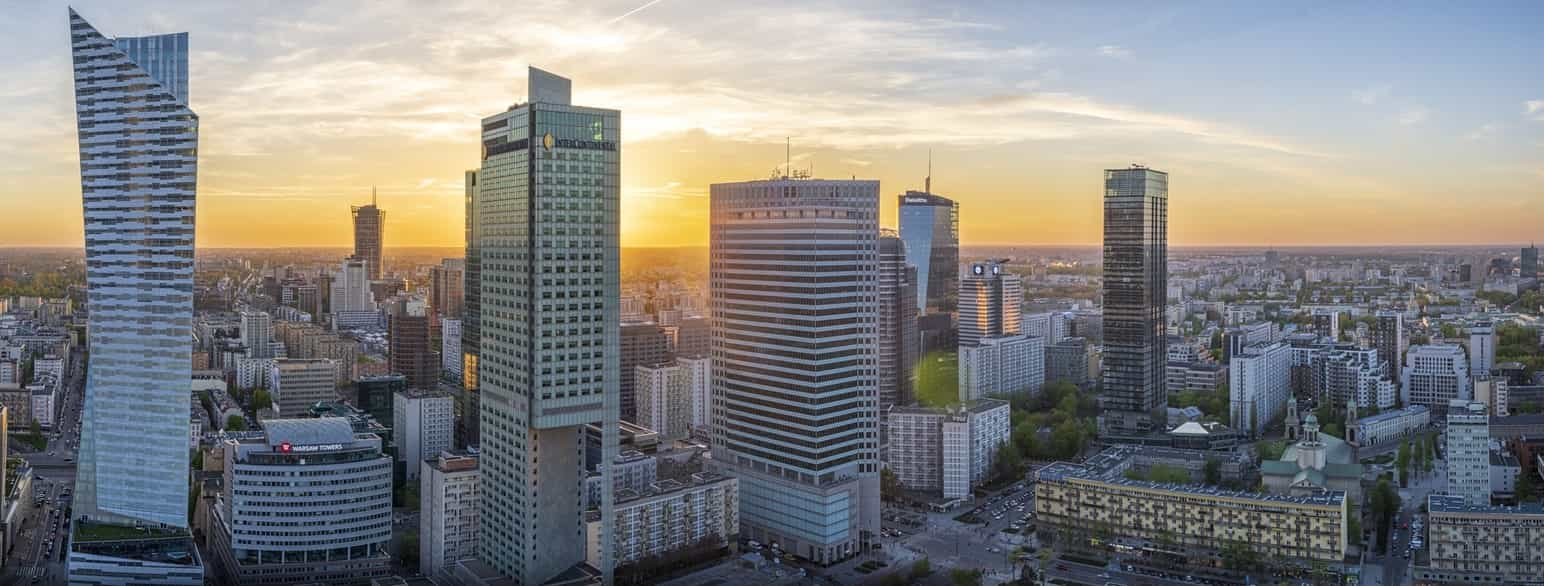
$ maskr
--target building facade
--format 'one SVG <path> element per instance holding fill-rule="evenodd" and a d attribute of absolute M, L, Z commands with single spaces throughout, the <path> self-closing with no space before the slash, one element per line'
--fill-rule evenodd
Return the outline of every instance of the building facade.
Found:
<path fill-rule="evenodd" d="M 959 347 L 958 370 L 959 397 L 962 402 L 1002 395 L 1030 394 L 1039 392 L 1046 382 L 1044 338 L 1019 335 L 983 338 L 976 345 Z"/>
<path fill-rule="evenodd" d="M 908 191 L 898 197 L 899 236 L 905 243 L 906 263 L 916 268 L 917 280 L 916 294 L 919 313 L 932 308 L 946 310 L 954 305 L 950 297 L 957 289 L 959 264 L 959 204 L 945 197 L 927 192 Z"/>
<path fill-rule="evenodd" d="M 958 296 L 958 344 L 962 348 L 978 345 L 985 338 L 1020 335 L 1024 294 L 1021 276 L 1006 271 L 1002 261 L 986 261 L 972 264 L 961 280 Z"/>
<path fill-rule="evenodd" d="M 638 366 L 656 366 L 671 362 L 670 341 L 665 328 L 652 322 L 622 324 L 620 328 L 621 367 L 626 379 L 621 382 L 621 419 L 638 422 L 636 380 L 632 374 Z"/>
<path fill-rule="evenodd" d="M 1045 350 L 1045 362 L 1046 378 L 1047 382 L 1065 381 L 1081 387 L 1089 383 L 1088 346 L 1085 338 L 1073 337 L 1063 339 L 1047 346 Z"/>
<path fill-rule="evenodd" d="M 713 463 L 740 482 L 742 531 L 752 539 L 780 545 L 785 552 L 825 565 L 856 555 L 879 535 L 878 386 L 878 182 L 780 178 L 712 185 L 710 199 L 710 319 L 713 329 Z"/>
<path fill-rule="evenodd" d="M 275 359 L 271 365 L 269 378 L 273 407 L 279 416 L 288 418 L 299 417 L 308 412 L 312 406 L 319 402 L 331 402 L 337 400 L 336 379 L 336 369 L 331 359 Z"/>
<path fill-rule="evenodd" d="M 1422 405 L 1412 405 L 1400 409 L 1383 412 L 1359 419 L 1348 426 L 1346 441 L 1358 447 L 1369 447 L 1385 445 L 1412 437 L 1419 431 L 1426 428 L 1431 422 L 1429 409 Z"/>
<path fill-rule="evenodd" d="M 1010 404 L 1000 400 L 981 400 L 970 404 L 947 408 L 899 406 L 888 409 L 886 417 L 887 435 L 890 439 L 887 465 L 905 490 L 939 494 L 948 499 L 967 498 L 973 488 L 989 480 L 998 449 L 1010 440 Z"/>
<path fill-rule="evenodd" d="M 1462 584 L 1516 584 L 1536 582 L 1544 573 L 1544 550 L 1537 545 L 1544 542 L 1544 508 L 1536 503 L 1522 506 L 1510 507 L 1471 504 L 1459 497 L 1431 494 L 1426 502 L 1429 518 L 1428 539 L 1428 563 L 1412 565 L 1412 578 L 1423 583 Z"/>
<path fill-rule="evenodd" d="M 634 369 L 637 413 L 635 422 L 658 432 L 663 441 L 685 439 L 691 435 L 693 416 L 693 370 L 678 364 L 663 364 L 654 366 L 639 366 Z"/>
<path fill-rule="evenodd" d="M 442 452 L 421 462 L 419 553 L 420 571 L 426 576 L 437 578 L 447 575 L 455 562 L 476 557 L 480 500 L 477 456 L 461 453 Z"/>
<path fill-rule="evenodd" d="M 1468 350 L 1471 378 L 1481 376 L 1488 375 L 1495 364 L 1497 336 L 1493 322 L 1483 321 L 1471 325 Z"/>
<path fill-rule="evenodd" d="M 384 222 L 385 212 L 376 205 L 374 188 L 372 188 L 372 202 L 368 205 L 351 207 L 354 231 L 354 257 L 363 260 L 367 271 L 367 279 L 371 281 L 381 280 L 384 276 L 383 261 Z"/>
<path fill-rule="evenodd" d="M 1437 416 L 1445 414 L 1450 400 L 1457 399 L 1468 399 L 1472 397 L 1468 362 L 1462 347 L 1450 344 L 1413 345 L 1406 354 L 1400 389 L 1405 405 L 1426 405 Z"/>
<path fill-rule="evenodd" d="M 392 431 L 397 461 L 403 464 L 405 476 L 410 482 L 418 480 L 422 462 L 454 448 L 454 401 L 451 394 L 433 391 L 410 389 L 395 393 L 393 398 Z"/>
<path fill-rule="evenodd" d="M 1489 416 L 1483 403 L 1453 399 L 1447 411 L 1444 455 L 1446 460 L 1447 478 L 1446 494 L 1461 498 L 1467 505 L 1479 507 L 1491 505 Z"/>
<path fill-rule="evenodd" d="M 691 475 L 689 482 L 666 480 L 651 483 L 644 491 L 624 489 L 617 494 L 615 519 L 609 531 L 602 531 L 599 515 L 592 515 L 587 524 L 587 560 L 591 565 L 600 564 L 606 545 L 614 553 L 616 566 L 625 568 L 646 560 L 664 558 L 695 547 L 728 548 L 737 541 L 739 530 L 739 484 L 735 478 L 707 472 Z M 607 545 L 603 539 L 612 540 Z"/>
<path fill-rule="evenodd" d="M 917 272 L 915 267 L 907 264 L 905 242 L 893 232 L 882 232 L 879 241 L 879 346 L 880 401 L 882 410 L 898 404 L 909 404 L 912 400 L 913 371 L 920 352 L 920 338 L 917 328 Z"/>
<path fill-rule="evenodd" d="M 1293 400 L 1291 389 L 1290 348 L 1285 344 L 1279 342 L 1246 347 L 1241 354 L 1232 356 L 1229 368 L 1230 416 L 1229 420 L 1234 428 L 1244 433 L 1256 436 L 1262 433 L 1276 419 L 1285 415 L 1288 402 Z"/>
<path fill-rule="evenodd" d="M 1165 418 L 1159 414 L 1167 404 L 1165 307 L 1167 299 L 1167 226 L 1168 174 L 1139 166 L 1126 169 L 1113 169 L 1104 171 L 1103 333 L 1101 429 L 1113 434 L 1141 434 L 1161 427 Z"/>
<path fill-rule="evenodd" d="M 581 501 L 584 426 L 599 423 L 607 459 L 614 454 L 621 373 L 618 360 L 620 115 L 617 111 L 571 105 L 571 81 L 533 67 L 529 70 L 529 101 L 483 119 L 481 138 L 483 153 L 476 191 L 480 265 L 478 392 L 482 493 L 478 558 L 501 573 L 525 583 L 543 583 L 585 560 L 584 512 Z M 610 518 L 610 494 L 605 493 L 600 509 Z M 602 564 L 601 570 L 609 575 L 611 564 Z"/>

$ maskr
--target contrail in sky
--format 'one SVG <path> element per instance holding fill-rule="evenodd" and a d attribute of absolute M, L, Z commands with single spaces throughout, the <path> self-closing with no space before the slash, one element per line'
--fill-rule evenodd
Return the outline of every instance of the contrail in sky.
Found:
<path fill-rule="evenodd" d="M 613 24 L 657 4 L 664 0 L 651 0 L 644 4 L 610 20 L 605 24 Z"/>

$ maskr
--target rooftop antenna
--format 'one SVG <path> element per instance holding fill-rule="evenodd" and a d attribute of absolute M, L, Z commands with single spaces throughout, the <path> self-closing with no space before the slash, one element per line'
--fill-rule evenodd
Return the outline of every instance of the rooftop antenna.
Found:
<path fill-rule="evenodd" d="M 931 194 L 931 172 L 932 152 L 931 147 L 928 152 L 927 175 L 925 178 L 925 183 L 924 192 Z"/>
<path fill-rule="evenodd" d="M 376 207 L 377 199 L 377 189 L 375 185 L 372 185 L 372 207 Z"/>

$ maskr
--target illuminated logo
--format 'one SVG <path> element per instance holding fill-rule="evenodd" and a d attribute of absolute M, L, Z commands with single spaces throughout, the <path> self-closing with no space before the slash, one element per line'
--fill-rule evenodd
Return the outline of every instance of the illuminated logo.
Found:
<path fill-rule="evenodd" d="M 293 448 L 292 444 L 288 442 L 282 442 L 278 447 L 278 451 L 281 453 L 288 453 L 292 452 Z"/>
<path fill-rule="evenodd" d="M 981 265 L 973 265 L 973 273 L 977 275 L 982 275 L 984 272 L 984 267 Z"/>
<path fill-rule="evenodd" d="M 554 136 L 550 133 L 546 133 L 543 138 L 543 145 L 545 149 L 550 151 L 555 145 L 555 140 Z"/>

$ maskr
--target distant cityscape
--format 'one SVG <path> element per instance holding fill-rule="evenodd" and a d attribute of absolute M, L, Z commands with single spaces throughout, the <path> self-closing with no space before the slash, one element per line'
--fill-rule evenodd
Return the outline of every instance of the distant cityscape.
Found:
<path fill-rule="evenodd" d="M 1537 248 L 1528 242 L 1492 246 L 1170 248 L 1169 199 L 1187 197 L 1158 161 L 1087 169 L 1102 180 L 1102 247 L 970 246 L 960 218 L 991 212 L 961 193 L 934 193 L 930 165 L 911 190 L 864 178 L 824 179 L 793 169 L 710 185 L 707 248 L 621 248 L 622 111 L 573 104 L 573 80 L 530 66 L 526 99 L 479 119 L 480 158 L 465 171 L 465 247 L 396 247 L 392 235 L 412 214 L 381 205 L 368 185 L 335 213 L 353 228 L 352 249 L 194 249 L 201 122 L 191 100 L 188 33 L 116 38 L 69 10 L 85 239 L 82 248 L 0 250 L 0 531 L 0 583 L 95 585 L 305 584 L 374 585 L 655 584 L 957 584 L 1536 584 L 1544 581 L 1544 299 Z"/>

